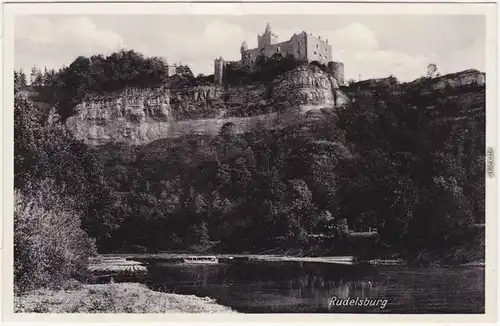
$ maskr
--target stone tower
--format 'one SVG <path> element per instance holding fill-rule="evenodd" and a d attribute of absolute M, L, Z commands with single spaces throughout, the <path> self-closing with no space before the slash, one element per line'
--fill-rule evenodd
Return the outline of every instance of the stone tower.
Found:
<path fill-rule="evenodd" d="M 258 48 L 265 48 L 270 46 L 271 45 L 279 43 L 279 39 L 277 35 L 278 34 L 273 33 L 269 23 L 267 23 L 264 34 L 260 36 L 259 34 L 258 37 Z"/>
<path fill-rule="evenodd" d="M 245 53 L 248 49 L 248 45 L 247 45 L 246 41 L 243 41 L 243 42 L 240 48 L 241 58 L 241 60 L 244 60 Z"/>
<path fill-rule="evenodd" d="M 215 84 L 222 84 L 223 80 L 224 61 L 222 57 L 221 57 L 214 59 L 214 80 Z"/>

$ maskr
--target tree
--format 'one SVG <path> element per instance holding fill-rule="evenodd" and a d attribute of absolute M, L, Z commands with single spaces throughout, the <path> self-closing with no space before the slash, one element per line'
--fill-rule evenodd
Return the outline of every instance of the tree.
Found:
<path fill-rule="evenodd" d="M 188 65 L 178 65 L 176 69 L 176 73 L 182 76 L 186 77 L 190 79 L 194 79 L 194 75 L 191 69 Z"/>
<path fill-rule="evenodd" d="M 76 140 L 58 119 L 51 119 L 49 124 L 45 116 L 31 101 L 16 95 L 14 103 L 14 185 L 16 189 L 26 189 L 37 183 L 47 179 L 54 181 L 55 190 L 64 194 L 65 198 L 78 199 L 74 200 L 67 199 L 67 208 L 81 213 L 81 221 L 84 228 L 92 237 L 105 241 L 118 226 L 117 221 L 122 217 L 109 215 L 109 211 L 115 200 L 109 189 L 103 185 L 102 178 L 103 168 L 84 144 Z"/>
<path fill-rule="evenodd" d="M 285 209 L 284 216 L 285 221 L 284 230 L 287 237 L 290 240 L 294 242 L 303 240 L 305 230 L 304 226 L 309 218 L 309 214 L 312 210 L 311 203 L 312 205 L 312 192 L 304 181 L 295 179 L 287 182 L 288 187 L 286 200 L 287 206 Z"/>
<path fill-rule="evenodd" d="M 25 72 L 22 69 L 17 72 L 17 73 L 15 71 L 15 79 L 17 74 L 17 80 L 18 84 L 20 87 L 24 87 L 27 86 L 27 80 Z"/>
<path fill-rule="evenodd" d="M 432 63 L 427 66 L 427 72 L 426 74 L 427 78 L 435 78 L 438 73 L 438 69 L 436 65 Z"/>
<path fill-rule="evenodd" d="M 92 95 L 118 91 L 128 87 L 135 88 L 151 88 L 164 86 L 168 79 L 168 68 L 166 62 L 161 58 L 156 57 L 148 58 L 137 52 L 121 50 L 106 57 L 102 55 L 94 55 L 89 58 L 82 56 L 77 57 L 69 66 L 63 68 L 52 76 L 51 71 L 47 73 L 53 81 L 51 92 L 55 95 L 51 104 L 57 105 L 58 111 L 64 121 L 70 116 L 74 114 L 74 107 L 83 100 Z M 179 66 L 180 77 L 185 78 L 190 77 L 188 84 L 195 80 L 188 66 Z"/>
<path fill-rule="evenodd" d="M 268 60 L 267 56 L 266 56 L 262 51 L 257 57 L 255 61 L 255 65 L 259 71 L 263 71 L 266 67 L 266 64 Z"/>
<path fill-rule="evenodd" d="M 14 283 L 16 291 L 25 291 L 45 287 L 60 287 L 71 278 L 83 277 L 86 271 L 86 262 L 87 258 L 96 254 L 96 249 L 94 243 L 81 228 L 80 219 L 81 213 L 70 208 L 67 203 L 68 198 L 57 191 L 55 185 L 48 179 L 43 182 L 23 191 L 16 190 L 15 195 L 14 210 Z"/>
<path fill-rule="evenodd" d="M 16 93 L 21 88 L 20 77 L 19 73 L 15 70 L 14 71 L 14 92 Z"/>
<path fill-rule="evenodd" d="M 348 79 L 347 82 L 347 86 L 348 86 L 352 85 L 356 83 L 356 80 L 352 78 L 350 79 Z"/>

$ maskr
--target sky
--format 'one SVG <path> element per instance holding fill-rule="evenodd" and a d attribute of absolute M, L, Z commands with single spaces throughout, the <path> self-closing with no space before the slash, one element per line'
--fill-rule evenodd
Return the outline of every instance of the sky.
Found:
<path fill-rule="evenodd" d="M 72 62 L 78 55 L 89 56 L 96 54 L 108 54 L 123 49 L 135 50 L 147 56 L 157 56 L 165 58 L 168 63 L 178 63 L 190 66 L 194 74 L 213 74 L 213 59 L 220 56 L 227 60 L 240 60 L 240 44 L 246 40 L 250 49 L 257 46 L 257 35 L 263 34 L 267 21 L 282 42 L 288 40 L 293 34 L 304 31 L 328 40 L 332 47 L 332 60 L 344 63 L 346 79 L 363 79 L 395 76 L 401 81 L 410 81 L 425 75 L 427 64 L 435 63 L 442 74 L 471 69 L 485 70 L 485 35 L 486 29 L 484 16 L 474 15 L 281 15 L 266 16 L 246 15 L 241 16 L 139 15 L 90 15 L 86 16 L 62 15 L 26 16 L 15 17 L 15 68 L 29 72 L 33 66 L 57 69 Z"/>

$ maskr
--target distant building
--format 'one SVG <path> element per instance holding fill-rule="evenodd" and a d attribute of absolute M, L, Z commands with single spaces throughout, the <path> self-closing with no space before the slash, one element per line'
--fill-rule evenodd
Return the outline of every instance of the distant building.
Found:
<path fill-rule="evenodd" d="M 222 84 L 223 80 L 224 61 L 222 57 L 218 57 L 220 58 L 215 59 L 214 64 L 214 82 L 217 84 Z"/>
<path fill-rule="evenodd" d="M 167 77 L 169 77 L 173 76 L 177 74 L 177 65 L 173 64 L 175 65 L 167 65 Z"/>
<path fill-rule="evenodd" d="M 276 53 L 280 53 L 285 57 L 291 54 L 295 59 L 307 62 L 311 62 L 316 61 L 331 68 L 334 75 L 342 79 L 337 81 L 343 85 L 344 68 L 342 63 L 338 62 L 332 62 L 332 48 L 327 39 L 323 40 L 319 37 L 314 36 L 305 32 L 295 34 L 287 41 L 283 42 L 279 42 L 278 35 L 273 32 L 268 22 L 267 24 L 264 33 L 257 36 L 258 40 L 258 47 L 250 50 L 245 40 L 240 47 L 241 60 L 237 62 L 233 62 L 247 67 L 254 68 L 257 57 L 262 54 L 267 57 L 271 57 Z M 225 62 L 221 57 L 214 60 L 214 77 L 216 82 L 222 83 L 223 79 L 223 69 Z"/>

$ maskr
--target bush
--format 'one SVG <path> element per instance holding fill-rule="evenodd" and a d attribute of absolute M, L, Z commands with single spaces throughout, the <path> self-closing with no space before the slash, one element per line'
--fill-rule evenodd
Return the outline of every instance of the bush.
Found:
<path fill-rule="evenodd" d="M 226 84 L 231 85 L 238 85 L 254 83 L 269 82 L 278 76 L 286 72 L 294 69 L 307 62 L 295 59 L 291 54 L 284 57 L 281 53 L 277 53 L 270 57 L 266 57 L 264 54 L 260 54 L 257 58 L 255 65 L 251 70 L 249 66 L 240 66 L 239 64 L 231 63 L 227 64 L 224 70 L 224 79 Z"/>
<path fill-rule="evenodd" d="M 76 211 L 68 209 L 64 198 L 54 191 L 53 183 L 49 181 L 44 181 L 37 188 L 22 192 L 15 191 L 14 234 L 14 279 L 16 291 L 25 291 L 38 288 L 57 287 L 64 286 L 70 278 L 81 278 L 84 274 L 87 258 L 96 253 L 95 246 L 80 226 L 80 216 Z"/>

